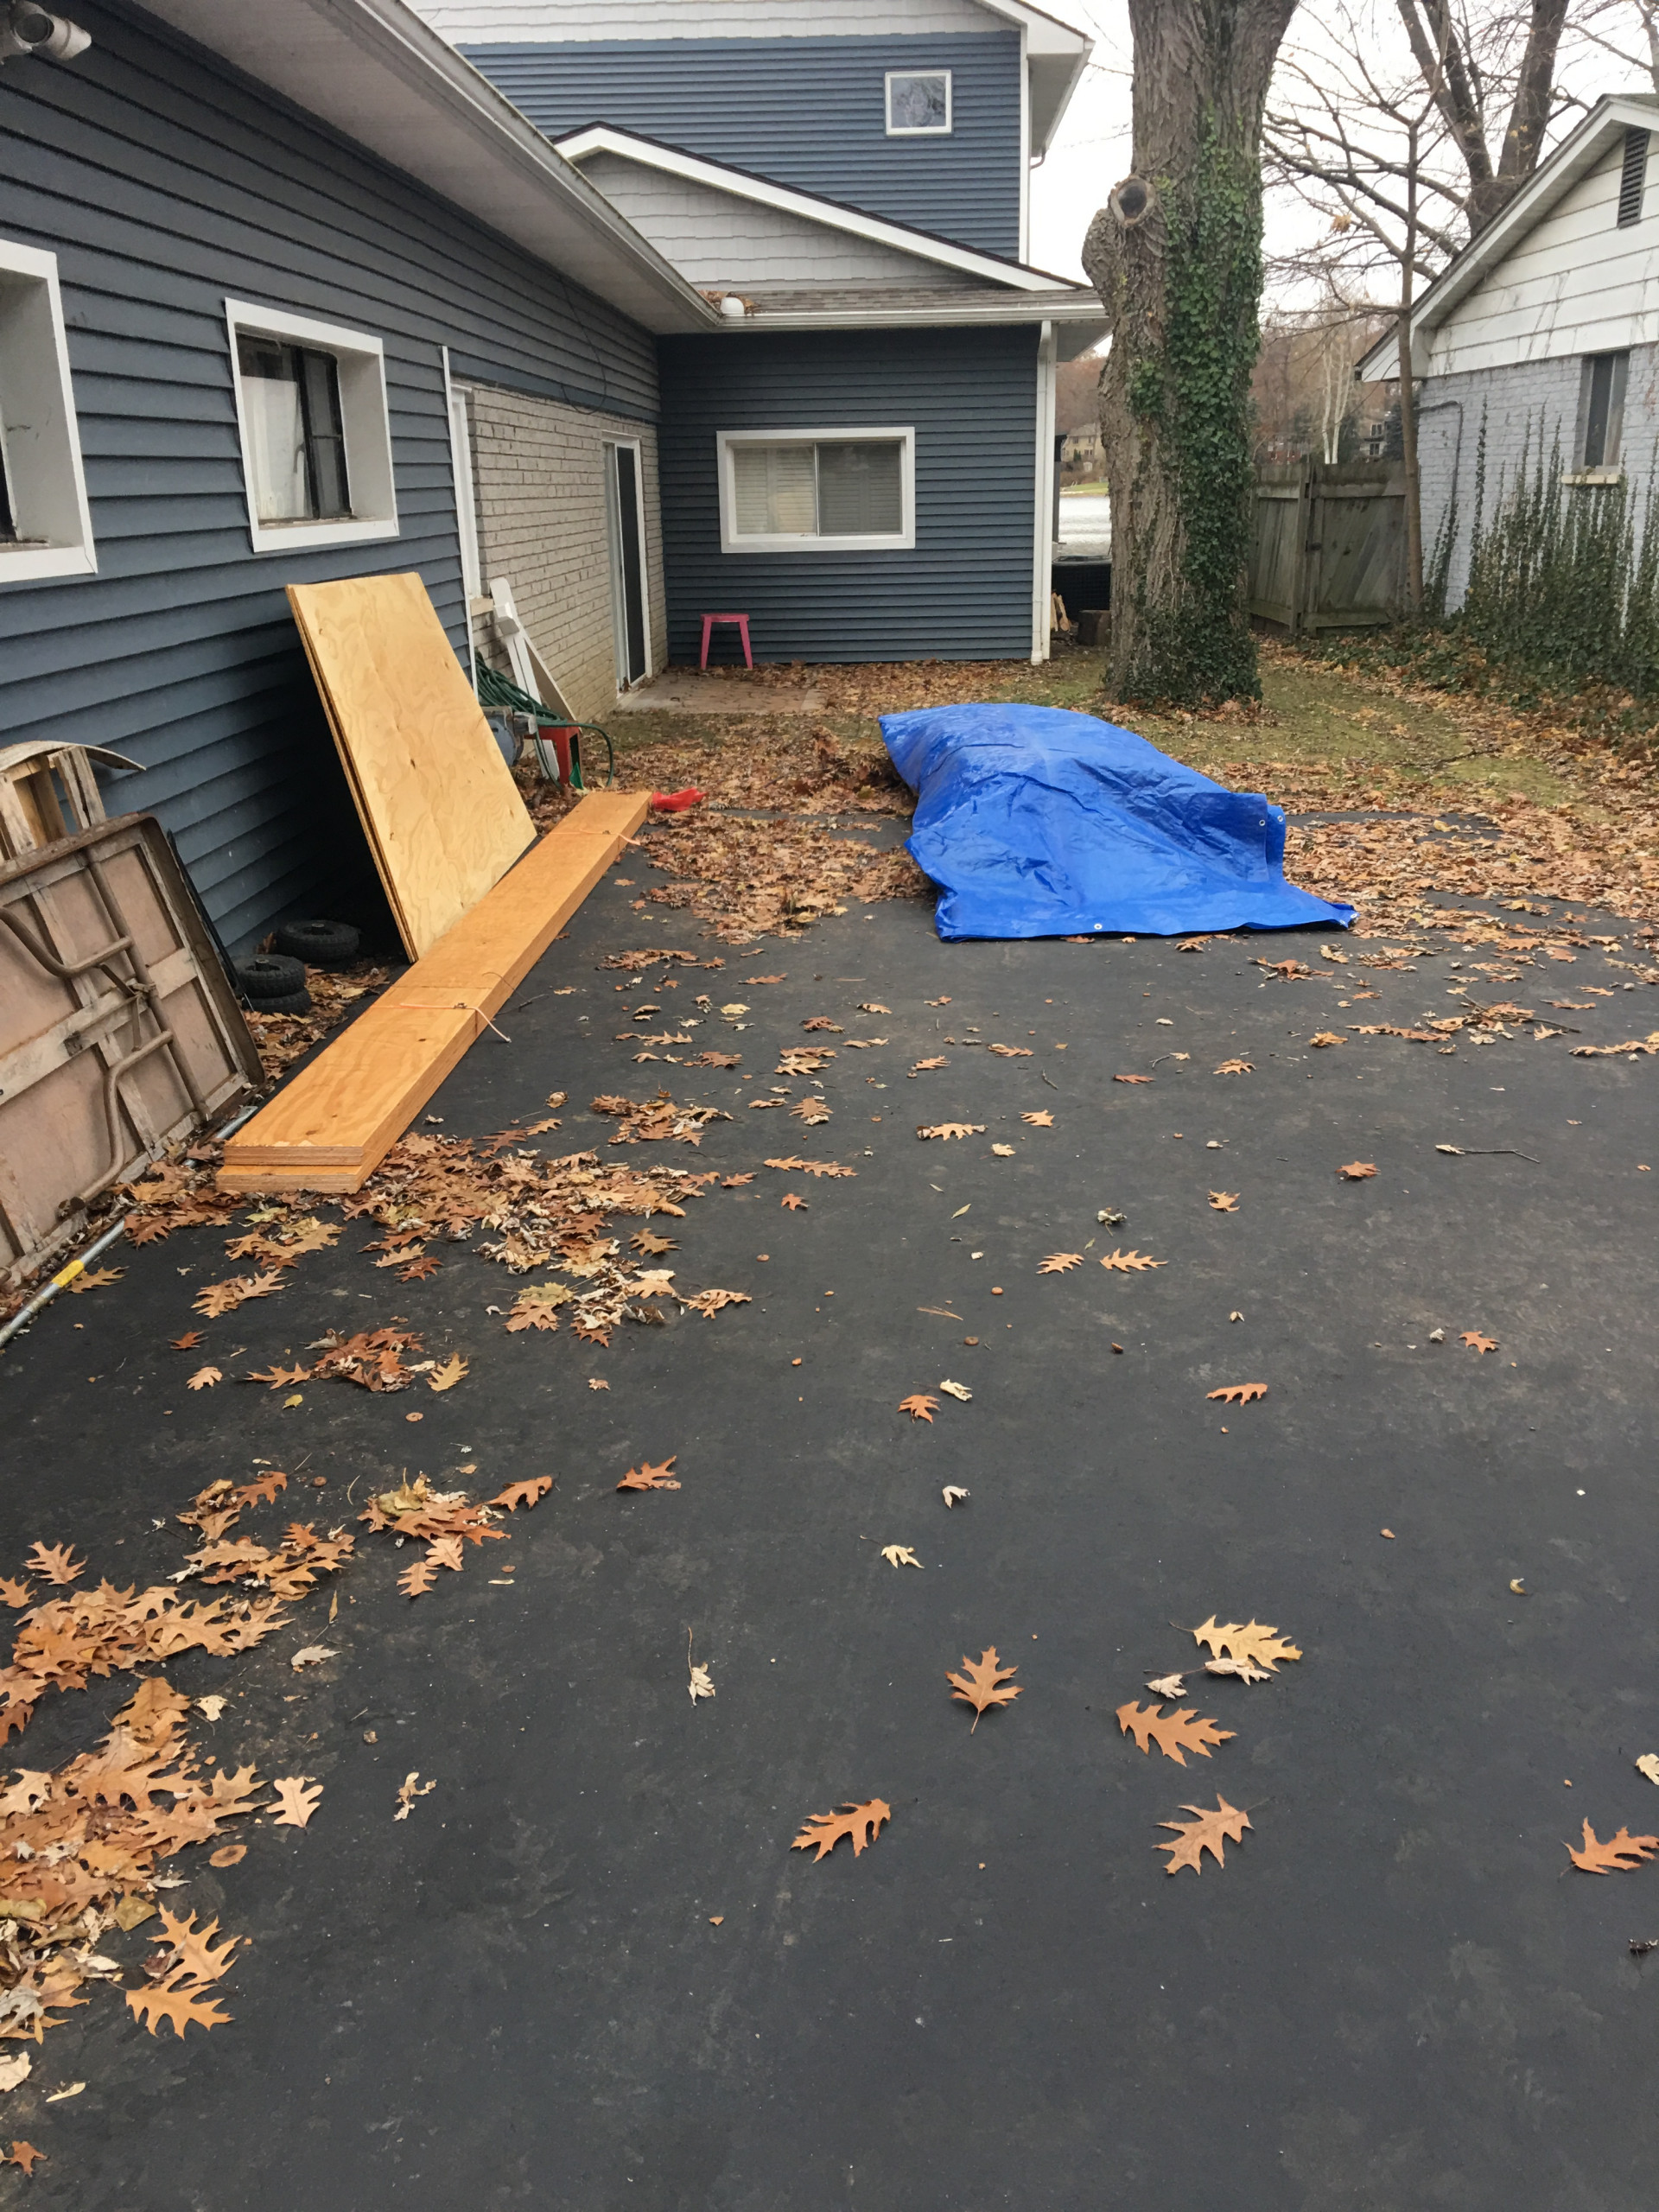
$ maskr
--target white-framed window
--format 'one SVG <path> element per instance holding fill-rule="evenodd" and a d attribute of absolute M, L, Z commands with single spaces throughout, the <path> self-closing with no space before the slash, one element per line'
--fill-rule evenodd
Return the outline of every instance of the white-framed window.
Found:
<path fill-rule="evenodd" d="M 1620 473 L 1623 423 L 1630 355 L 1626 350 L 1586 356 L 1582 359 L 1575 480 L 1581 482 L 1617 481 Z"/>
<path fill-rule="evenodd" d="M 252 546 L 256 554 L 396 537 L 398 531 L 382 343 L 378 338 L 253 303 L 226 301 L 231 359 Z"/>
<path fill-rule="evenodd" d="M 910 549 L 915 544 L 913 428 L 839 428 L 723 432 L 717 436 L 722 552 L 852 551 Z"/>
<path fill-rule="evenodd" d="M 952 72 L 946 70 L 891 72 L 886 73 L 886 135 L 949 135 L 952 130 Z"/>
<path fill-rule="evenodd" d="M 84 479 L 55 254 L 0 239 L 0 583 L 95 573 L 97 563 Z"/>

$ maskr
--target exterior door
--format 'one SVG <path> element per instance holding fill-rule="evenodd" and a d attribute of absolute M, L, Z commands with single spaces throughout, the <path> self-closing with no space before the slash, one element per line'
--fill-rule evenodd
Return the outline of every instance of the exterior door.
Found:
<path fill-rule="evenodd" d="M 645 557 L 643 483 L 639 445 L 630 442 L 607 446 L 606 455 L 616 670 L 620 690 L 650 675 Z"/>

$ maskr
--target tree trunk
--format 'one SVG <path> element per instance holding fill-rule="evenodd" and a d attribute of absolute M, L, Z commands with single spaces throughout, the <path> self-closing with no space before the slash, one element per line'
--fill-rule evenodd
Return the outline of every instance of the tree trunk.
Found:
<path fill-rule="evenodd" d="M 1106 308 L 1113 340 L 1101 378 L 1101 421 L 1112 509 L 1113 563 L 1111 685 L 1117 698 L 1192 703 L 1260 696 L 1255 645 L 1244 608 L 1251 496 L 1249 383 L 1259 341 L 1262 219 L 1260 130 L 1269 78 L 1296 0 L 1128 0 L 1134 41 L 1134 174 L 1117 186 L 1086 238 L 1083 262 Z"/>

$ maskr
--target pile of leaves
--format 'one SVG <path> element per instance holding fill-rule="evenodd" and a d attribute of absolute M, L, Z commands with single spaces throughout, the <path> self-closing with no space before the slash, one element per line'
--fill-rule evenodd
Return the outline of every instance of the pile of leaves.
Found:
<path fill-rule="evenodd" d="M 297 1059 L 324 1040 L 346 1018 L 357 1001 L 385 985 L 387 969 L 365 962 L 340 969 L 306 969 L 306 984 L 314 1002 L 311 1011 L 303 1014 L 263 1014 L 244 1009 L 248 1026 L 255 1039 L 267 1083 L 275 1081 Z"/>

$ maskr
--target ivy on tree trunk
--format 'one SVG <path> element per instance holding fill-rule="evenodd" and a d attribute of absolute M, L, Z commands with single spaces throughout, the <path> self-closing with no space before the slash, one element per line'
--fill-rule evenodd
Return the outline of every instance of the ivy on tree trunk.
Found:
<path fill-rule="evenodd" d="M 1268 80 L 1296 0 L 1128 0 L 1134 41 L 1134 174 L 1116 187 L 1085 238 L 1084 264 L 1106 308 L 1112 345 L 1101 377 L 1101 421 L 1113 525 L 1112 688 L 1119 699 L 1195 703 L 1260 696 L 1255 650 L 1244 606 L 1251 505 L 1250 378 L 1258 348 L 1262 236 L 1261 123 Z"/>

